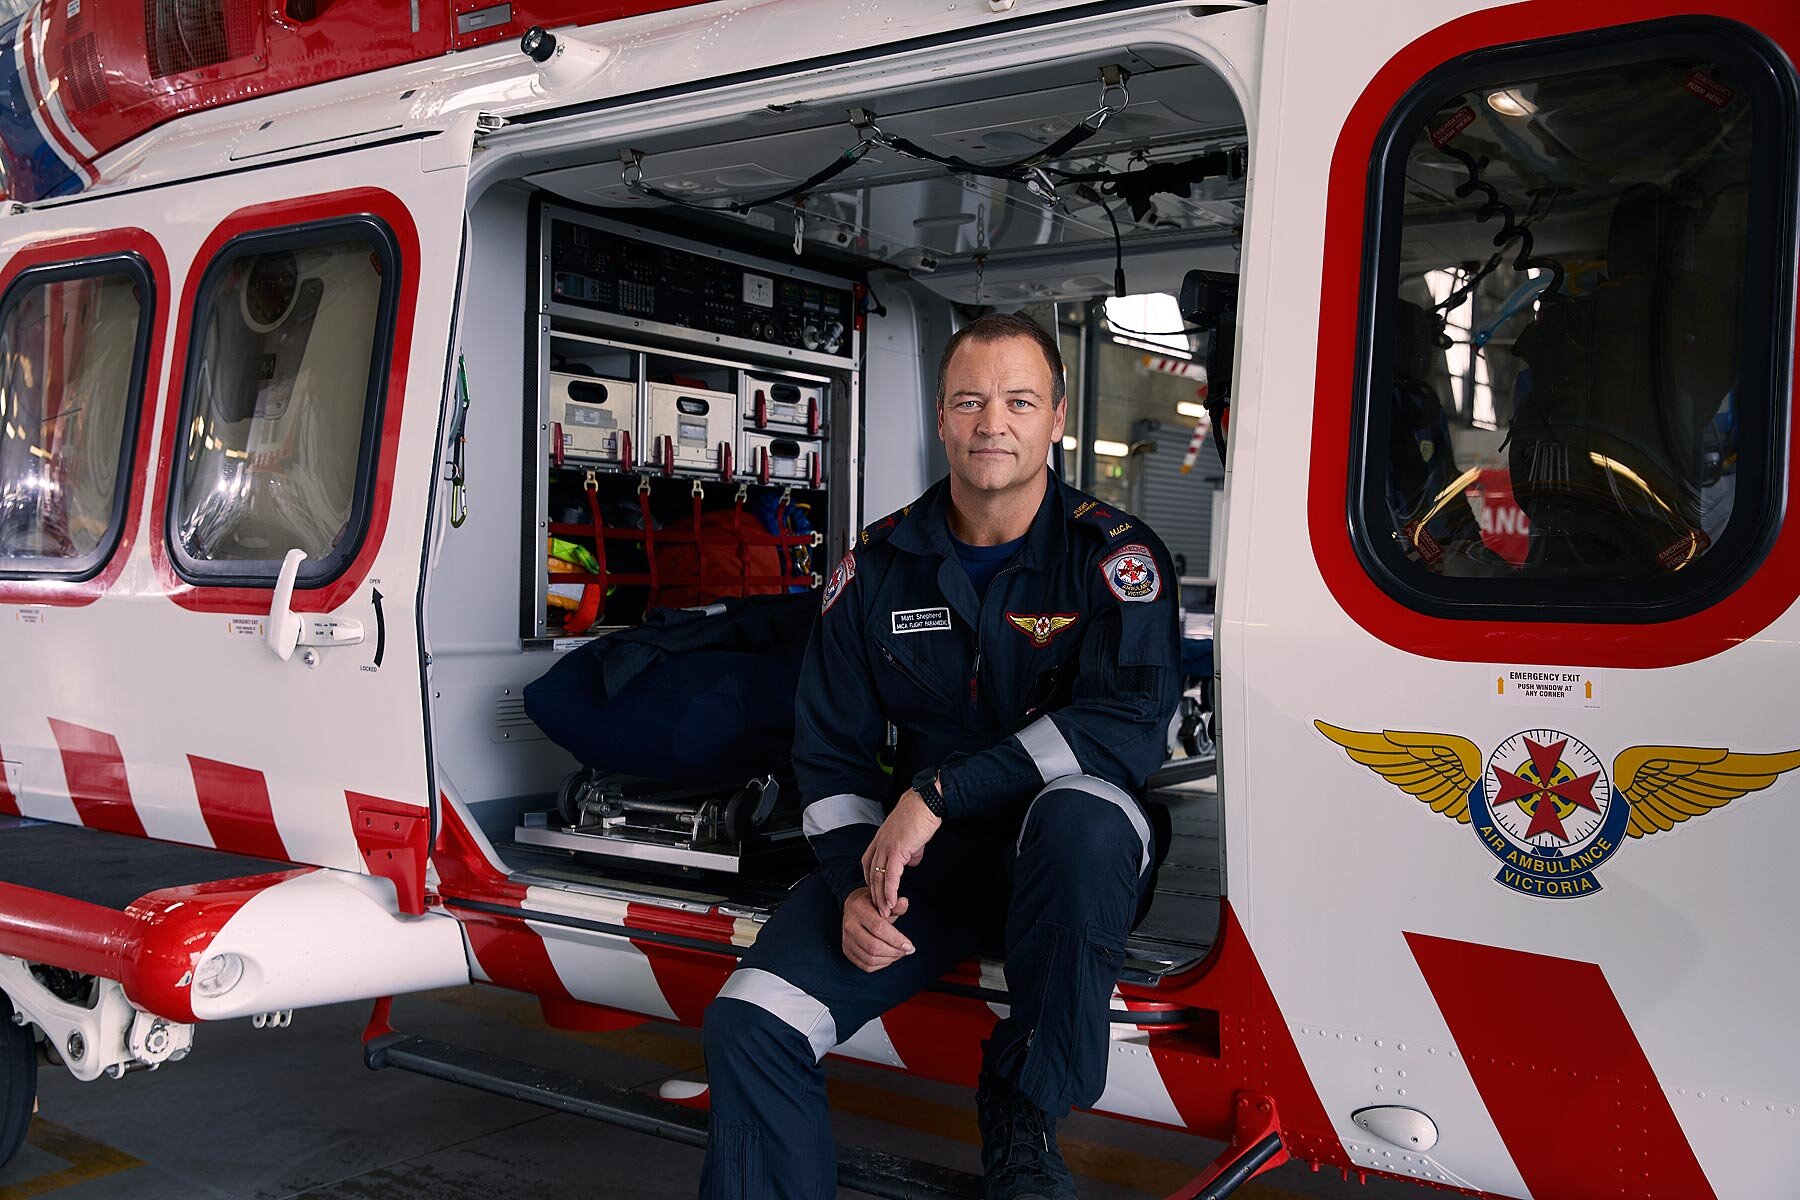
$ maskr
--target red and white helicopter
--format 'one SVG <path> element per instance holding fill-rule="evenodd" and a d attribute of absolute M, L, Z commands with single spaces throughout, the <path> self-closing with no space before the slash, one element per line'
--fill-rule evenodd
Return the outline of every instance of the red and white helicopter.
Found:
<path fill-rule="evenodd" d="M 1779 929 L 1800 903 L 1800 724 L 1780 700 L 1800 669 L 1800 527 L 1791 525 L 1800 9 L 1774 0 L 1280 0 L 1210 3 L 1115 0 L 724 0 L 700 5 L 472 0 L 45 0 L 7 28 L 0 66 L 0 794 L 0 986 L 13 1015 L 0 1058 L 0 1162 L 30 1122 L 38 1042 L 83 1080 L 172 1062 L 205 1043 L 201 1023 L 366 999 L 370 1061 L 530 1096 L 513 1067 L 388 1028 L 391 996 L 478 982 L 534 994 L 559 1028 L 695 1022 L 803 864 L 758 795 L 695 804 L 559 787 L 574 763 L 522 716 L 520 690 L 587 637 L 623 626 L 677 581 L 802 586 L 932 477 L 929 368 L 946 333 L 973 308 L 1074 303 L 1188 287 L 1183 315 L 1215 330 L 1205 362 L 1228 445 L 1216 604 L 1217 896 L 1152 909 L 1117 988 L 1105 1113 L 1231 1142 L 1180 1196 L 1219 1196 L 1283 1160 L 1500 1197 L 1790 1198 L 1800 1187 L 1800 956 Z M 966 1084 L 1006 986 L 1001 962 L 979 960 L 839 1045 L 836 1054 Z M 154 870 L 96 873 L 79 827 L 158 842 Z M 586 1111 L 621 1120 L 663 1103 L 568 1085 Z M 653 548 L 691 502 L 685 568 Z"/>

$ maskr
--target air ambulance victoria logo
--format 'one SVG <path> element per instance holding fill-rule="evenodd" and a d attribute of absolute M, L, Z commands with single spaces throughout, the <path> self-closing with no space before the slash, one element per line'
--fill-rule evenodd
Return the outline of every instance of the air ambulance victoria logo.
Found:
<path fill-rule="evenodd" d="M 1496 881 L 1509 888 L 1535 895 L 1572 896 L 1600 890 L 1593 873 L 1620 848 L 1630 805 L 1617 803 L 1600 758 L 1582 741 L 1557 731 L 1542 729 L 1512 735 L 1489 756 L 1482 784 L 1469 792 L 1471 819 L 1484 844 L 1503 864 Z"/>
<path fill-rule="evenodd" d="M 855 554 L 851 552 L 846 554 L 834 569 L 823 590 L 821 606 L 821 616 L 830 609 L 854 577 L 856 566 Z"/>
<path fill-rule="evenodd" d="M 1567 732 L 1543 728 L 1513 734 L 1484 759 L 1475 743 L 1457 735 L 1402 731 L 1358 732 L 1315 720 L 1314 725 L 1351 758 L 1439 814 L 1472 827 L 1480 842 L 1501 864 L 1494 881 L 1515 892 L 1545 898 L 1579 898 L 1602 890 L 1596 872 L 1618 854 L 1628 840 L 1668 831 L 1689 819 L 1723 808 L 1745 794 L 1766 788 L 1800 765 L 1800 750 L 1767 754 L 1698 747 L 1642 745 L 1619 752 L 1609 768 L 1587 744 Z"/>
<path fill-rule="evenodd" d="M 1127 602 L 1146 602 L 1155 600 L 1160 593 L 1162 582 L 1152 554 L 1145 545 L 1131 544 L 1110 554 L 1101 564 L 1101 572 L 1108 587 L 1119 600 Z"/>

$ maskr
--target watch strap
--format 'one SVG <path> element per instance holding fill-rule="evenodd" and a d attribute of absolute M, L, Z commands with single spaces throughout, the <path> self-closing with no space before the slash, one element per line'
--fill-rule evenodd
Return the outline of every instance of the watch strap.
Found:
<path fill-rule="evenodd" d="M 936 769 L 927 769 L 917 774 L 912 781 L 912 787 L 918 793 L 928 809 L 941 820 L 945 820 L 947 811 L 944 799 L 936 784 Z"/>

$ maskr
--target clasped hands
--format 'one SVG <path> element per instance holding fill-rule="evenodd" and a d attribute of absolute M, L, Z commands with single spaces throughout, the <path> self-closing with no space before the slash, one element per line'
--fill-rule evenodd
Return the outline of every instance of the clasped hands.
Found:
<path fill-rule="evenodd" d="M 883 822 L 860 862 L 867 886 L 855 890 L 844 903 L 841 943 L 846 957 L 866 972 L 876 971 L 915 951 L 913 944 L 892 924 L 909 908 L 909 901 L 898 893 L 904 870 L 921 862 L 925 846 L 943 823 L 910 788 Z"/>

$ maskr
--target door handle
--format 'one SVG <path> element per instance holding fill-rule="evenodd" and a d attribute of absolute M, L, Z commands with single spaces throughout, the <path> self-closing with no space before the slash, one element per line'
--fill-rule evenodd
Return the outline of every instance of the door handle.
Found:
<path fill-rule="evenodd" d="M 364 630 L 361 622 L 353 619 L 324 616 L 301 616 L 291 610 L 292 596 L 299 568 L 308 556 L 303 550 L 294 547 L 285 557 L 276 581 L 266 633 L 267 644 L 277 657 L 284 661 L 290 660 L 297 646 L 352 645 L 364 641 Z M 316 656 L 307 655 L 308 665 L 316 665 Z"/>
<path fill-rule="evenodd" d="M 283 661 L 290 660 L 299 641 L 302 623 L 300 617 L 291 611 L 291 601 L 298 570 L 307 555 L 300 548 L 293 548 L 286 555 L 277 578 L 266 633 L 267 643 L 276 656 Z"/>

